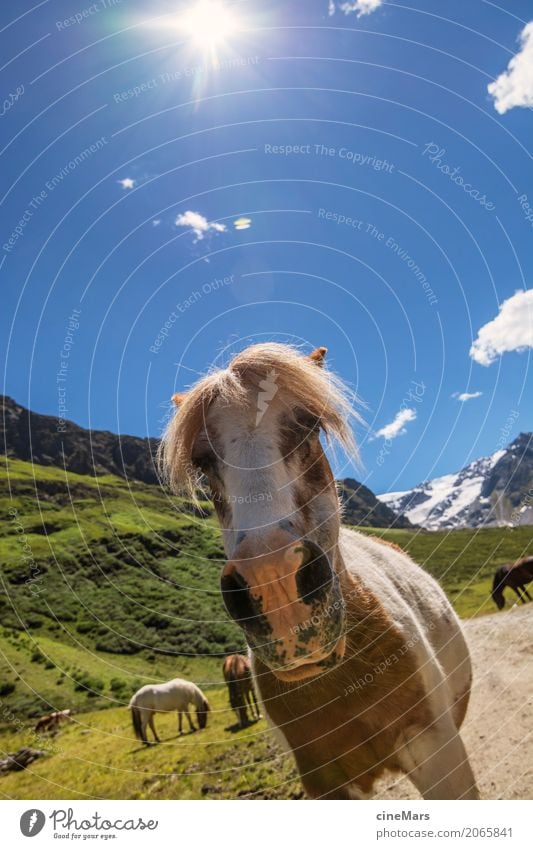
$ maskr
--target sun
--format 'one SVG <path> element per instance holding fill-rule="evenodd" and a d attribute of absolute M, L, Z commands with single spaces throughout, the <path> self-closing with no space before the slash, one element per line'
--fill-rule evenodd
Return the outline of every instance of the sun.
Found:
<path fill-rule="evenodd" d="M 198 47 L 209 49 L 222 44 L 230 38 L 239 28 L 239 21 L 237 15 L 220 0 L 198 0 L 179 16 L 178 23 L 179 29 Z"/>

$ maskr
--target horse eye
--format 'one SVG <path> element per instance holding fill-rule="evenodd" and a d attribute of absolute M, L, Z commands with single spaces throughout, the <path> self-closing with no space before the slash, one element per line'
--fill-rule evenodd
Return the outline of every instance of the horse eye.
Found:
<path fill-rule="evenodd" d="M 295 416 L 298 425 L 305 431 L 307 436 L 311 436 L 320 432 L 320 419 L 307 412 L 302 410 L 303 411 L 296 411 Z"/>

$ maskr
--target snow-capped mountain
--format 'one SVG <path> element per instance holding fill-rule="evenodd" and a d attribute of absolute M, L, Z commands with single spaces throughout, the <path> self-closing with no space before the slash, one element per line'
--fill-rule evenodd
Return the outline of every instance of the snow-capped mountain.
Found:
<path fill-rule="evenodd" d="M 533 524 L 533 433 L 521 433 L 510 446 L 487 457 L 476 460 L 458 472 L 427 481 L 408 491 L 387 493 L 376 496 L 397 514 L 404 515 L 412 523 L 430 530 L 465 527 L 494 526 L 516 526 L 524 524 Z"/>

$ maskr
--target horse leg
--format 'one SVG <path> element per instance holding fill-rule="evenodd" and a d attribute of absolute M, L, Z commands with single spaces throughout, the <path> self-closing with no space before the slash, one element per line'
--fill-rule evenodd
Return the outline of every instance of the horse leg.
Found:
<path fill-rule="evenodd" d="M 239 708 L 239 724 L 242 729 L 248 725 L 248 718 L 245 704 L 242 704 Z"/>
<path fill-rule="evenodd" d="M 247 689 L 245 696 L 246 704 L 247 711 L 249 711 L 252 723 L 255 718 L 251 694 L 251 689 Z"/>
<path fill-rule="evenodd" d="M 190 729 L 191 732 L 195 732 L 197 730 L 191 718 L 189 706 L 187 706 L 185 710 L 185 711 L 188 721 Z"/>
<path fill-rule="evenodd" d="M 142 708 L 140 712 L 141 720 L 141 739 L 144 744 L 148 745 L 148 741 L 146 732 L 147 728 L 148 719 L 147 710 Z"/>
<path fill-rule="evenodd" d="M 414 728 L 408 733 L 398 754 L 398 763 L 425 799 L 479 799 L 479 794 L 474 776 L 461 738 L 451 718 L 444 716 L 422 730 Z"/>
<path fill-rule="evenodd" d="M 261 719 L 262 717 L 258 705 L 254 689 L 252 687 L 251 692 L 251 696 L 255 710 L 255 715 L 256 719 Z"/>
<path fill-rule="evenodd" d="M 160 738 L 158 736 L 155 727 L 154 718 L 155 714 L 152 710 L 149 714 L 148 721 L 150 727 L 152 731 L 155 740 L 158 744 L 160 742 Z"/>
<path fill-rule="evenodd" d="M 520 601 L 525 605 L 526 601 L 523 595 L 523 593 L 524 587 L 518 584 L 516 588 L 514 588 L 517 595 Z"/>
<path fill-rule="evenodd" d="M 533 601 L 533 599 L 529 593 L 529 592 L 526 585 L 523 585 L 522 588 L 523 591 L 527 597 L 527 598 L 529 601 Z"/>
<path fill-rule="evenodd" d="M 257 718 L 256 716 L 256 712 L 254 709 L 253 696 L 253 692 L 251 688 L 247 690 L 246 697 L 247 707 L 249 710 L 252 721 Z"/>

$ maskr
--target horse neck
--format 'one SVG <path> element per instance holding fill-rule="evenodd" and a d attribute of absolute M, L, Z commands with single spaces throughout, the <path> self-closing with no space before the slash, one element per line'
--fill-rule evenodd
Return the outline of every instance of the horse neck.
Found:
<path fill-rule="evenodd" d="M 197 709 L 202 709 L 204 702 L 204 698 L 199 688 L 194 688 L 193 693 L 193 703 Z"/>

